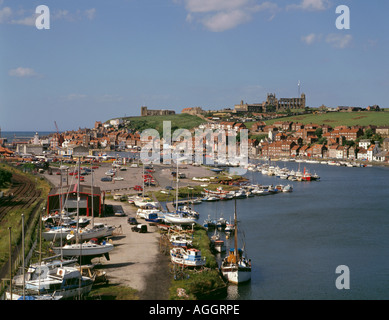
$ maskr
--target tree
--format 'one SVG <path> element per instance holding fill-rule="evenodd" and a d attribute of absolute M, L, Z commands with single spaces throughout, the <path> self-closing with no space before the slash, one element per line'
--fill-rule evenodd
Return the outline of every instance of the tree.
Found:
<path fill-rule="evenodd" d="M 320 127 L 316 129 L 315 133 L 319 140 L 322 136 L 323 131 L 321 127 Z"/>
<path fill-rule="evenodd" d="M 5 184 L 9 182 L 11 182 L 12 174 L 11 172 L 1 169 L 0 170 L 0 187 L 4 187 Z"/>

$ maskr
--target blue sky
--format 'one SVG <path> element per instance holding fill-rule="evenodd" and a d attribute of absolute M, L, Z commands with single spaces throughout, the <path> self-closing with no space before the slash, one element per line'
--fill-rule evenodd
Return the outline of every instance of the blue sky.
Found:
<path fill-rule="evenodd" d="M 19 130 L 55 130 L 54 120 L 61 131 L 93 126 L 96 120 L 102 121 L 121 116 L 140 115 L 140 106 L 145 105 L 152 109 L 171 109 L 180 112 L 183 108 L 199 106 L 206 110 L 231 107 L 243 100 L 248 103 L 263 102 L 268 92 L 276 93 L 277 97 L 297 97 L 299 79 L 309 107 L 349 105 L 365 107 L 376 104 L 388 108 L 389 74 L 388 1 L 316 0 L 268 1 L 246 0 L 117 0 L 111 1 L 89 0 L 42 0 L 38 1 L 0 0 L 0 126 L 4 131 Z M 339 15 L 334 12 L 338 5 L 347 5 L 350 10 L 350 30 L 338 30 L 334 24 Z M 50 29 L 37 30 L 35 8 L 39 5 L 46 5 L 50 10 Z"/>

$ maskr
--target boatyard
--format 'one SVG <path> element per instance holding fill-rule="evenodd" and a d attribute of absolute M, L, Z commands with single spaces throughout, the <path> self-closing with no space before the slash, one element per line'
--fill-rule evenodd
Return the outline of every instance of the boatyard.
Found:
<path fill-rule="evenodd" d="M 161 247 L 161 238 L 169 239 L 171 233 L 179 234 L 191 224 L 193 238 L 193 226 L 196 219 L 192 218 L 183 221 L 176 217 L 178 203 L 166 203 L 167 213 L 156 198 L 154 207 L 166 214 L 166 220 L 161 217 L 151 221 L 150 216 L 140 216 L 140 211 L 149 211 L 131 198 L 138 197 L 149 206 L 151 199 L 145 200 L 144 193 L 158 190 L 164 192 L 172 190 L 174 172 L 172 168 L 160 167 L 145 170 L 143 166 L 116 166 L 112 161 L 88 167 L 75 166 L 52 166 L 47 170 L 37 174 L 47 179 L 53 187 L 49 194 L 47 207 L 42 218 L 44 225 L 42 233 L 44 241 L 52 242 L 51 249 L 55 258 L 64 257 L 55 268 L 48 273 L 48 277 L 62 278 L 64 282 L 67 276 L 77 279 L 78 269 L 71 266 L 62 266 L 78 256 L 82 264 L 93 266 L 95 274 L 103 274 L 106 281 L 114 285 L 125 286 L 136 290 L 136 296 L 140 299 L 168 299 L 171 280 L 183 271 L 179 267 L 172 270 L 171 263 L 183 267 L 202 267 L 212 265 L 210 255 L 203 250 L 204 257 L 201 257 L 201 251 L 190 244 L 176 246 L 172 241 L 166 249 Z M 217 178 L 216 173 L 205 167 L 183 165 L 180 169 L 179 180 L 181 185 L 190 186 L 199 186 L 205 190 L 209 183 Z M 60 290 L 54 292 L 40 293 L 40 299 L 74 298 L 90 292 L 90 279 L 83 276 L 80 286 L 84 289 L 76 294 L 68 290 L 61 295 Z M 20 279 L 18 289 L 7 293 L 7 298 L 20 298 Z M 34 281 L 34 272 L 27 275 L 31 278 L 28 282 L 29 293 L 37 285 Z M 185 253 L 193 254 L 194 264 L 186 264 Z M 115 172 L 114 176 L 122 178 L 106 182 L 104 178 L 110 176 L 110 172 Z M 93 201 L 85 194 L 89 184 L 89 195 L 100 193 L 104 196 L 94 195 Z M 68 240 L 77 240 L 76 244 L 62 244 Z M 181 297 L 187 296 L 184 289 L 180 288 Z M 131 219 L 138 219 L 137 224 L 132 223 Z M 67 212 L 77 208 L 72 214 Z M 79 179 L 81 185 L 76 187 Z M 80 212 L 86 214 L 79 217 Z M 57 274 L 50 275 L 54 270 Z M 30 267 L 30 272 L 36 267 Z M 73 216 L 77 211 L 77 217 Z M 174 260 L 173 256 L 179 260 Z"/>

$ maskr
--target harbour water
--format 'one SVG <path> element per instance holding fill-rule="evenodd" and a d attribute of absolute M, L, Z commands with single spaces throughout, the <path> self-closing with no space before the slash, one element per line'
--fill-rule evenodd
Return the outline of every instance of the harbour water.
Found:
<path fill-rule="evenodd" d="M 241 228 L 244 233 L 245 247 L 253 266 L 251 283 L 237 287 L 233 285 L 229 286 L 227 299 L 247 300 L 276 299 L 358 299 L 389 299 L 389 167 L 379 167 L 351 168 L 316 164 L 300 164 L 312 172 L 317 172 L 322 180 L 309 182 L 292 182 L 294 188 L 293 192 L 237 200 L 237 210 Z M 195 209 L 200 212 L 200 224 L 207 216 L 228 218 L 233 217 L 234 205 L 233 200 L 198 204 Z M 246 176 L 254 183 L 265 184 L 283 184 L 291 182 L 276 177 L 263 175 L 259 172 L 248 172 Z M 334 282 L 340 275 L 335 272 L 339 265 L 346 265 L 350 271 L 350 289 L 338 290 Z M 288 162 L 284 165 L 294 170 L 298 169 L 298 163 Z M 233 239 L 228 239 L 227 246 L 233 246 Z M 277 162 L 279 166 L 284 166 L 283 162 Z"/>
<path fill-rule="evenodd" d="M 11 142 L 15 139 L 22 140 L 28 140 L 33 138 L 36 132 L 28 131 L 1 131 L 1 137 L 3 138 L 7 138 L 8 143 L 13 143 Z M 48 136 L 48 135 L 54 133 L 46 131 L 45 132 L 41 131 L 37 131 L 39 136 L 41 137 Z"/>

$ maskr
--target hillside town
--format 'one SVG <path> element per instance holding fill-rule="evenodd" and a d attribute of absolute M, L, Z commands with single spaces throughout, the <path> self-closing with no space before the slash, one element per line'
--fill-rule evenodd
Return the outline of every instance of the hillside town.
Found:
<path fill-rule="evenodd" d="M 243 101 L 232 109 L 228 109 L 213 111 L 204 111 L 201 107 L 189 108 L 184 108 L 181 114 L 188 114 L 203 118 L 203 123 L 191 130 L 192 134 L 196 129 L 224 130 L 229 134 L 238 135 L 242 129 L 248 129 L 248 147 L 249 157 L 256 158 L 298 158 L 331 159 L 353 161 L 363 161 L 383 163 L 389 163 L 389 126 L 341 126 L 331 127 L 330 125 L 313 123 L 305 124 L 298 122 L 284 121 L 285 113 L 281 112 L 271 112 L 270 104 L 276 104 L 276 111 L 286 111 L 287 115 L 305 108 L 305 94 L 301 98 L 276 100 L 275 94 L 269 94 L 266 101 L 261 104 L 246 105 Z M 118 118 L 104 122 L 96 121 L 94 127 L 62 132 L 58 131 L 42 138 L 37 134 L 30 140 L 16 139 L 10 142 L 0 136 L 0 156 L 7 158 L 49 155 L 61 157 L 88 156 L 98 155 L 110 151 L 130 151 L 139 152 L 145 143 L 141 141 L 141 132 L 133 128 L 131 122 L 125 118 Z M 167 110 L 149 110 L 145 107 L 141 107 L 141 117 L 146 119 L 150 116 L 174 115 L 175 111 Z M 358 112 L 362 108 L 342 107 L 332 109 L 321 106 L 317 112 Z M 378 106 L 371 106 L 364 110 L 375 112 L 380 110 Z M 269 126 L 266 120 L 280 118 Z M 217 138 L 212 145 L 213 150 L 217 150 Z M 165 143 L 161 136 L 160 145 Z"/>

